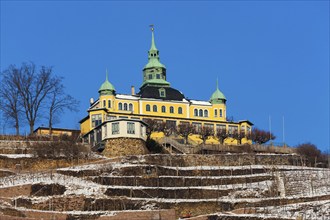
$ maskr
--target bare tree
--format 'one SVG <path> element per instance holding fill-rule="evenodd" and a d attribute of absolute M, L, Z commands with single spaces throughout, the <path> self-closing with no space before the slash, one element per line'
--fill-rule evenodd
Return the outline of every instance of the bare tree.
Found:
<path fill-rule="evenodd" d="M 195 126 L 191 125 L 193 124 L 187 123 L 180 123 L 178 126 L 177 130 L 176 132 L 184 138 L 185 142 L 186 145 L 188 143 L 188 139 L 189 135 L 194 133 L 195 131 Z"/>
<path fill-rule="evenodd" d="M 224 141 L 228 136 L 228 134 L 225 128 L 224 129 L 220 128 L 218 129 L 217 130 L 215 135 L 217 139 L 218 139 L 220 144 L 222 145 L 224 142 Z"/>
<path fill-rule="evenodd" d="M 35 64 L 31 62 L 32 63 L 26 64 L 28 63 L 23 63 L 19 71 L 18 76 L 15 80 L 14 83 L 17 88 L 22 99 L 22 102 L 27 120 L 30 128 L 30 134 L 33 134 L 34 126 L 36 121 L 40 116 L 40 111 L 41 107 L 44 102 L 47 95 L 55 86 L 58 81 L 52 77 L 52 68 L 43 66 L 37 71 Z"/>
<path fill-rule="evenodd" d="M 17 134 L 19 134 L 19 129 L 21 121 L 24 115 L 30 127 L 30 134 L 33 134 L 35 122 L 41 118 L 41 111 L 45 109 L 50 113 L 48 115 L 50 130 L 54 123 L 58 121 L 56 116 L 61 113 L 66 109 L 73 111 L 73 110 L 77 110 L 78 102 L 71 96 L 64 93 L 64 87 L 62 84 L 62 79 L 53 75 L 51 67 L 42 66 L 38 69 L 34 63 L 30 62 L 31 63 L 24 63 L 19 67 L 12 65 L 7 68 L 2 74 L 1 80 L 2 84 L 0 88 L 0 99 L 1 101 L 0 108 L 6 118 L 12 119 L 14 122 Z"/>
<path fill-rule="evenodd" d="M 202 126 L 199 133 L 200 137 L 202 140 L 204 145 L 205 145 L 207 138 L 214 135 L 214 130 L 210 127 L 206 126 Z"/>
<path fill-rule="evenodd" d="M 174 127 L 165 122 L 163 122 L 159 124 L 159 130 L 163 132 L 165 137 L 168 137 L 174 133 L 175 129 L 173 128 Z"/>
<path fill-rule="evenodd" d="M 152 133 L 155 132 L 160 131 L 160 127 L 161 123 L 159 121 L 152 119 L 146 118 L 142 120 L 148 125 L 146 130 L 147 140 L 149 140 Z"/>
<path fill-rule="evenodd" d="M 320 160 L 321 156 L 322 155 L 320 150 L 314 144 L 310 143 L 304 143 L 296 146 L 297 150 L 297 153 L 306 158 L 307 161 L 310 166 L 312 166 L 312 165 L 316 166 L 318 161 Z"/>
<path fill-rule="evenodd" d="M 20 127 L 20 123 L 22 116 L 22 108 L 19 95 L 19 91 L 15 84 L 14 83 L 16 80 L 19 74 L 19 70 L 13 65 L 11 65 L 7 70 L 3 71 L 1 78 L 0 97 L 0 108 L 3 113 L 3 115 L 10 123 L 14 121 L 14 126 L 16 131 L 16 135 L 19 135 L 20 131 L 19 129 Z"/>
<path fill-rule="evenodd" d="M 263 144 L 269 141 L 270 140 L 274 140 L 276 137 L 271 132 L 258 129 L 259 128 L 253 128 L 251 134 L 248 135 L 248 139 L 249 138 L 254 142 L 258 144 Z"/>
<path fill-rule="evenodd" d="M 65 93 L 64 91 L 64 87 L 62 83 L 62 78 L 58 78 L 54 79 L 56 82 L 54 85 L 53 89 L 50 91 L 49 96 L 49 105 L 48 109 L 49 113 L 48 118 L 49 134 L 52 135 L 52 131 L 53 125 L 59 121 L 59 114 L 63 113 L 66 109 L 70 111 L 78 111 L 78 108 L 79 102 L 71 96 Z"/>

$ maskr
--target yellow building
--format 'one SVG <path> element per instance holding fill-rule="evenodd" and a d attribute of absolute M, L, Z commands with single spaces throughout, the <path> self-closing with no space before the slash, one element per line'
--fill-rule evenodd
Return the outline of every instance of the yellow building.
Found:
<path fill-rule="evenodd" d="M 52 129 L 51 135 L 54 136 L 58 136 L 58 137 L 62 136 L 66 136 L 76 138 L 80 135 L 80 130 L 73 129 L 57 128 L 52 128 L 51 131 Z M 34 134 L 37 136 L 50 136 L 50 131 L 49 127 L 39 127 L 34 130 Z"/>
<path fill-rule="evenodd" d="M 226 129 L 228 133 L 233 133 L 236 131 L 241 131 L 245 133 L 249 133 L 253 124 L 247 120 L 238 121 L 238 122 L 227 121 L 226 98 L 223 93 L 219 90 L 217 81 L 216 89 L 208 101 L 201 101 L 186 98 L 181 92 L 176 89 L 171 87 L 170 83 L 166 80 L 166 67 L 160 62 L 159 55 L 159 51 L 156 47 L 154 37 L 154 31 L 152 27 L 152 32 L 151 47 L 148 53 L 148 62 L 143 69 L 143 82 L 138 93 L 135 94 L 134 86 L 131 89 L 131 94 L 121 94 L 117 93 L 114 86 L 109 82 L 107 72 L 106 79 L 99 89 L 99 98 L 95 101 L 91 100 L 91 104 L 88 110 L 88 116 L 81 120 L 81 132 L 83 135 L 88 133 L 98 126 L 107 121 L 115 119 L 131 119 L 138 120 L 153 119 L 165 122 L 170 126 L 176 127 L 181 123 L 189 123 L 193 125 L 198 129 L 204 126 L 212 128 L 215 132 L 219 129 Z M 202 142 L 197 135 L 190 135 L 191 142 Z M 228 137 L 225 141 L 226 144 L 234 144 L 238 141 Z M 210 138 L 207 143 L 217 143 L 216 138 Z M 154 138 L 161 137 L 163 133 L 156 133 L 152 135 Z M 242 138 L 242 143 L 247 142 L 246 138 Z"/>

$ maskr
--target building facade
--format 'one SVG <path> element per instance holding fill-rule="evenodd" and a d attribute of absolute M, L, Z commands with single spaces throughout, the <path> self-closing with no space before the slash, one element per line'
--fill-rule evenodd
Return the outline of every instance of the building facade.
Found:
<path fill-rule="evenodd" d="M 78 138 L 80 134 L 80 130 L 73 129 L 57 128 L 52 128 L 51 131 L 51 135 L 54 136 L 61 137 L 66 136 L 76 138 Z M 49 127 L 39 127 L 35 129 L 33 133 L 37 136 L 50 136 L 50 131 Z"/>
<path fill-rule="evenodd" d="M 95 101 L 91 100 L 91 104 L 88 110 L 88 116 L 81 120 L 81 131 L 82 135 L 90 133 L 95 128 L 105 122 L 118 119 L 126 119 L 139 120 L 152 119 L 162 121 L 171 126 L 175 127 L 182 123 L 189 123 L 195 126 L 198 131 L 203 126 L 212 128 L 215 132 L 219 129 L 225 129 L 229 133 L 233 133 L 238 131 L 248 133 L 251 131 L 253 124 L 247 120 L 235 122 L 227 120 L 226 98 L 223 93 L 219 90 L 217 81 L 215 90 L 208 101 L 201 101 L 186 98 L 181 92 L 171 86 L 167 79 L 167 74 L 165 65 L 160 62 L 159 50 L 156 47 L 153 28 L 152 27 L 151 47 L 148 53 L 148 62 L 143 69 L 143 82 L 138 93 L 135 93 L 135 87 L 131 88 L 131 94 L 122 94 L 118 93 L 108 79 L 108 75 L 106 72 L 106 79 L 99 89 L 99 98 Z M 236 144 L 237 142 L 232 138 L 226 138 L 225 144 Z M 202 142 L 197 135 L 191 135 L 191 140 L 197 142 Z M 162 132 L 152 134 L 152 137 L 157 138 L 162 137 Z M 215 138 L 210 138 L 208 142 L 216 144 L 217 142 Z M 243 143 L 250 142 L 245 137 L 240 141 Z"/>

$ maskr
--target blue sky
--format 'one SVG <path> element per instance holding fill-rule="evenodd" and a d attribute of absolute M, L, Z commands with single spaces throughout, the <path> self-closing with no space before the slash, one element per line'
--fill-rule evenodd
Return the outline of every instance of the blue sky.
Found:
<path fill-rule="evenodd" d="M 80 113 L 66 113 L 57 127 L 79 128 L 78 121 L 85 116 L 90 97 L 98 98 L 97 90 L 105 78 L 105 68 L 109 69 L 109 78 L 118 93 L 130 94 L 130 86 L 140 87 L 142 80 L 142 68 L 147 62 L 147 52 L 150 47 L 151 34 L 148 24 L 155 24 L 156 45 L 160 52 L 161 62 L 167 66 L 167 78 L 171 85 L 184 93 L 186 97 L 199 100 L 208 100 L 215 89 L 217 76 L 220 89 L 227 97 L 227 114 L 237 120 L 248 119 L 261 129 L 271 130 L 277 137 L 276 142 L 283 142 L 283 116 L 285 140 L 291 146 L 306 142 L 312 142 L 323 150 L 329 149 L 329 1 L 172 1 L 168 2 L 136 1 L 114 2 L 99 1 L 1 1 L 1 72 L 11 64 L 19 65 L 23 62 L 32 61 L 39 65 L 53 66 L 55 74 L 63 76 L 67 92 L 80 101 Z M 36 126 L 47 123 L 39 121 Z M 5 132 L 9 132 L 11 128 L 7 127 Z"/>

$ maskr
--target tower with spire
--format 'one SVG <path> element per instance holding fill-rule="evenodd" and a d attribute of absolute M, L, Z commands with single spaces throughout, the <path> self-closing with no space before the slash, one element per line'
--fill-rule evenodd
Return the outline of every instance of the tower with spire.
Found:
<path fill-rule="evenodd" d="M 106 78 L 104 82 L 101 86 L 98 91 L 101 97 L 101 95 L 114 95 L 115 93 L 115 87 L 109 82 L 108 77 L 108 72 L 106 69 Z"/>
<path fill-rule="evenodd" d="M 151 40 L 151 46 L 149 51 L 148 52 L 148 63 L 144 66 L 143 71 L 143 83 L 141 87 L 142 88 L 149 85 L 153 86 L 164 87 L 169 87 L 170 83 L 166 81 L 166 67 L 160 62 L 159 51 L 156 46 L 155 42 L 154 33 L 154 26 L 150 24 L 151 28 L 151 35 L 152 33 Z"/>
<path fill-rule="evenodd" d="M 210 102 L 213 104 L 225 104 L 226 102 L 226 97 L 224 95 L 219 89 L 218 82 L 218 78 L 216 81 L 216 89 L 214 93 L 212 95 L 210 99 Z"/>

